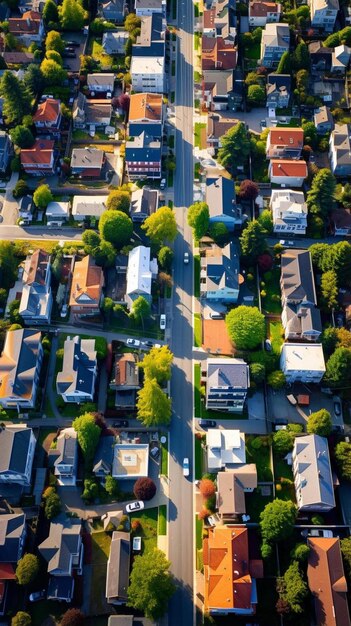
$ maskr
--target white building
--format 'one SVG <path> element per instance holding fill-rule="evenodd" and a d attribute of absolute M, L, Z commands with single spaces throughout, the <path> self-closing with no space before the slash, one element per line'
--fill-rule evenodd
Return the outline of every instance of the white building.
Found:
<path fill-rule="evenodd" d="M 163 56 L 152 56 L 148 57 L 138 56 L 133 56 L 131 62 L 132 90 L 136 92 L 164 93 L 166 89 L 165 86 L 165 60 Z"/>
<path fill-rule="evenodd" d="M 308 0 L 308 4 L 310 8 L 311 19 L 311 23 L 312 27 L 322 30 L 327 33 L 333 32 L 336 19 L 339 8 L 339 0 Z"/>
<path fill-rule="evenodd" d="M 127 479 L 126 480 L 135 479 L 148 476 L 149 444 L 123 443 L 114 445 L 114 450 L 112 466 L 112 476 L 119 480 Z"/>
<path fill-rule="evenodd" d="M 269 1 L 261 1 L 253 0 L 249 2 L 249 23 L 250 27 L 264 27 L 268 23 L 274 23 L 279 22 L 282 12 L 282 8 L 281 4 Z"/>
<path fill-rule="evenodd" d="M 96 218 L 98 221 L 107 208 L 106 204 L 108 195 L 97 196 L 73 196 L 72 211 L 72 215 L 75 221 L 84 221 L 87 217 L 92 218 Z"/>
<path fill-rule="evenodd" d="M 144 246 L 138 246 L 129 252 L 128 259 L 127 277 L 126 298 L 125 298 L 129 308 L 132 306 L 133 301 L 142 296 L 149 302 L 151 302 L 151 293 L 152 279 L 156 278 L 158 271 L 157 259 L 151 259 L 151 249 Z"/>
<path fill-rule="evenodd" d="M 64 343 L 64 350 L 62 371 L 58 372 L 56 382 L 57 393 L 62 396 L 65 402 L 79 403 L 93 401 L 97 372 L 97 360 L 95 346 L 95 339 L 81 339 L 79 335 L 72 338 L 67 337 Z"/>
<path fill-rule="evenodd" d="M 297 504 L 299 511 L 328 511 L 335 507 L 335 501 L 333 483 L 329 456 L 328 443 L 326 438 L 313 434 L 295 438 L 293 451 L 292 454 L 294 479 L 296 494 Z"/>
<path fill-rule="evenodd" d="M 209 429 L 206 434 L 207 458 L 207 466 L 209 471 L 217 471 L 227 467 L 229 468 L 238 464 L 242 464 L 246 463 L 245 435 L 238 430 L 229 430 Z"/>
<path fill-rule="evenodd" d="M 65 222 L 69 219 L 70 202 L 53 201 L 48 204 L 46 211 L 47 226 L 52 227 L 60 227 Z"/>
<path fill-rule="evenodd" d="M 98 94 L 103 93 L 109 93 L 112 95 L 114 87 L 115 75 L 112 73 L 95 73 L 87 75 L 87 85 L 89 90 L 91 94 L 96 93 Z"/>
<path fill-rule="evenodd" d="M 296 382 L 311 383 L 319 384 L 325 373 L 325 365 L 322 344 L 286 343 L 282 347 L 280 362 L 280 366 L 289 384 Z"/>
<path fill-rule="evenodd" d="M 300 234 L 305 234 L 307 226 L 307 215 L 308 211 L 303 192 L 298 191 L 294 191 L 290 189 L 274 189 L 271 194 L 270 207 L 272 211 L 274 230 L 275 233 Z"/>

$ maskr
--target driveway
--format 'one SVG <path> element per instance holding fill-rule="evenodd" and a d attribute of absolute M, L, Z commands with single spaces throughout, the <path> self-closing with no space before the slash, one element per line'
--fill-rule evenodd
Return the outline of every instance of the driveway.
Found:
<path fill-rule="evenodd" d="M 333 397 L 322 393 L 317 390 L 312 392 L 310 396 L 310 402 L 309 406 L 305 406 L 291 405 L 287 398 L 287 391 L 275 391 L 268 389 L 267 397 L 269 421 L 273 422 L 280 419 L 287 419 L 291 422 L 300 423 L 305 426 L 311 413 L 324 408 L 331 413 L 333 426 L 343 426 L 343 420 L 342 416 L 336 416 L 334 412 L 334 406 Z M 309 393 L 306 387 L 305 390 L 301 390 L 300 393 Z M 296 396 L 296 391 L 293 390 L 289 392 Z"/>
<path fill-rule="evenodd" d="M 19 173 L 13 173 L 9 181 L 6 185 L 6 192 L 4 198 L 3 204 L 1 209 L 2 225 L 15 225 L 17 220 L 19 216 L 19 206 L 17 200 L 13 196 L 13 190 L 19 178 Z"/>

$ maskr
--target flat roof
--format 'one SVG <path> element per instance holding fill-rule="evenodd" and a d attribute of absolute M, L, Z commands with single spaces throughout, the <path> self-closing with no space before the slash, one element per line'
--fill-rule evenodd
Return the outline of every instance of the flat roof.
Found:
<path fill-rule="evenodd" d="M 131 479 L 141 477 L 146 477 L 148 474 L 149 444 L 144 444 L 127 443 L 123 444 L 116 444 L 114 448 L 112 470 L 113 477 L 117 479 Z"/>

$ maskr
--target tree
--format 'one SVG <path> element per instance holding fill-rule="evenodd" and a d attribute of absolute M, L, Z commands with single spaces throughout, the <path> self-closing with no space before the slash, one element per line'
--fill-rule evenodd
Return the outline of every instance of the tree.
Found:
<path fill-rule="evenodd" d="M 272 371 L 268 376 L 267 381 L 270 386 L 275 390 L 277 390 L 281 389 L 285 386 L 286 382 L 286 378 L 284 374 L 281 370 L 275 370 L 277 371 Z"/>
<path fill-rule="evenodd" d="M 173 355 L 168 346 L 166 345 L 159 348 L 153 347 L 149 353 L 144 354 L 144 358 L 139 365 L 143 370 L 146 377 L 156 379 L 159 384 L 163 383 L 171 379 L 171 367 L 173 360 Z"/>
<path fill-rule="evenodd" d="M 322 268 L 325 271 L 330 269 L 334 270 L 337 275 L 340 286 L 345 285 L 351 278 L 351 245 L 346 241 L 342 241 L 330 246 L 327 252 L 325 262 L 326 267 Z"/>
<path fill-rule="evenodd" d="M 291 552 L 291 557 L 301 563 L 303 563 L 307 561 L 310 551 L 310 550 L 309 546 L 304 543 L 297 543 Z"/>
<path fill-rule="evenodd" d="M 38 208 L 45 209 L 48 205 L 53 200 L 53 196 L 51 191 L 48 185 L 47 184 L 43 184 L 38 187 L 35 191 L 33 195 L 33 198 L 34 202 Z"/>
<path fill-rule="evenodd" d="M 210 237 L 220 245 L 227 237 L 228 235 L 228 229 L 226 225 L 222 222 L 215 222 L 211 224 L 210 223 L 209 233 Z"/>
<path fill-rule="evenodd" d="M 336 348 L 338 344 L 338 329 L 333 327 L 328 327 L 323 331 L 321 339 L 324 351 L 327 356 L 329 356 L 333 353 Z"/>
<path fill-rule="evenodd" d="M 317 173 L 312 182 L 310 191 L 307 194 L 307 206 L 312 213 L 320 213 L 324 216 L 327 216 L 328 212 L 333 208 L 336 183 L 336 179 L 329 169 L 323 168 Z"/>
<path fill-rule="evenodd" d="M 290 74 L 291 70 L 291 62 L 290 53 L 287 51 L 282 54 L 282 55 L 277 68 L 276 73 L 279 74 Z"/>
<path fill-rule="evenodd" d="M 341 477 L 346 480 L 351 481 L 351 443 L 343 441 L 337 444 L 335 448 L 335 458 L 340 471 Z"/>
<path fill-rule="evenodd" d="M 270 270 L 271 270 L 273 265 L 274 261 L 270 253 L 266 252 L 264 253 L 258 257 L 257 261 L 259 269 L 262 274 L 264 274 Z"/>
<path fill-rule="evenodd" d="M 92 253 L 95 259 L 97 265 L 104 267 L 110 267 L 114 264 L 115 260 L 116 252 L 112 243 L 102 240 L 99 246 L 93 249 Z"/>
<path fill-rule="evenodd" d="M 173 251 L 167 246 L 163 246 L 159 251 L 157 256 L 160 267 L 168 272 L 170 272 L 171 271 L 174 255 Z"/>
<path fill-rule="evenodd" d="M 16 323 L 21 324 L 23 323 L 20 315 L 19 312 L 20 301 L 18 300 L 13 300 L 9 305 L 8 309 L 9 317 L 10 320 L 12 324 Z"/>
<path fill-rule="evenodd" d="M 245 124 L 240 122 L 228 131 L 221 139 L 221 143 L 222 145 L 218 152 L 218 160 L 225 168 L 230 169 L 235 168 L 236 166 L 244 163 L 249 155 L 250 151 L 250 142 Z"/>
<path fill-rule="evenodd" d="M 258 384 L 262 383 L 265 379 L 266 373 L 265 365 L 264 365 L 260 363 L 251 363 L 249 367 L 250 371 L 250 379 L 253 383 Z"/>
<path fill-rule="evenodd" d="M 63 0 L 62 4 L 58 9 L 60 20 L 61 26 L 63 30 L 74 31 L 81 31 L 84 25 L 85 14 L 84 10 L 82 6 L 81 0 Z"/>
<path fill-rule="evenodd" d="M 136 480 L 134 485 L 133 492 L 135 496 L 138 500 L 147 501 L 151 500 L 155 496 L 156 492 L 156 486 L 154 482 L 151 478 L 147 477 L 141 477 Z"/>
<path fill-rule="evenodd" d="M 146 552 L 141 556 L 136 556 L 134 562 L 130 578 L 130 584 L 128 590 L 128 600 L 127 605 L 136 609 L 144 612 L 146 617 L 156 621 L 166 612 L 169 600 L 176 588 L 169 571 L 171 563 L 167 560 L 163 551 L 156 548 L 152 551 Z"/>
<path fill-rule="evenodd" d="M 99 221 L 99 231 L 102 238 L 107 241 L 113 244 L 117 249 L 121 249 L 125 245 L 129 243 L 133 232 L 133 224 L 131 219 L 123 212 L 116 210 L 106 210 L 102 215 Z"/>
<path fill-rule="evenodd" d="M 0 92 L 4 100 L 3 113 L 7 124 L 11 124 L 17 122 L 21 122 L 24 115 L 30 113 L 31 107 L 30 98 L 28 93 L 21 83 L 12 72 L 6 70 L 2 77 L 0 85 Z"/>
<path fill-rule="evenodd" d="M 351 332 L 345 328 L 341 327 L 336 329 L 337 343 L 337 347 L 340 347 L 351 348 Z"/>
<path fill-rule="evenodd" d="M 348 385 L 351 373 L 351 350 L 346 348 L 340 347 L 336 349 L 327 362 L 326 367 L 326 371 L 324 379 L 327 384 L 331 387 L 341 387 Z"/>
<path fill-rule="evenodd" d="M 74 420 L 72 424 L 77 434 L 78 442 L 81 448 L 87 467 L 91 466 L 96 448 L 98 444 L 101 432 L 100 428 L 95 423 L 94 415 L 90 413 L 85 413 Z"/>
<path fill-rule="evenodd" d="M 57 6 L 54 0 L 46 0 L 43 10 L 43 14 L 42 15 L 45 26 L 47 26 L 51 23 L 52 24 L 56 24 L 59 22 L 59 18 Z"/>
<path fill-rule="evenodd" d="M 248 104 L 252 106 L 264 106 L 266 99 L 266 94 L 265 90 L 262 86 L 255 84 L 257 85 L 250 85 L 248 88 L 248 94 L 247 96 Z"/>
<path fill-rule="evenodd" d="M 311 256 L 312 262 L 316 269 L 320 271 L 326 271 L 332 268 L 326 266 L 326 261 L 329 250 L 329 244 L 323 243 L 317 243 L 310 246 L 309 251 Z"/>
<path fill-rule="evenodd" d="M 52 30 L 47 34 L 45 42 L 46 51 L 52 50 L 57 52 L 61 55 L 61 57 L 64 52 L 65 48 L 65 42 L 63 41 L 60 33 L 54 30 Z"/>
<path fill-rule="evenodd" d="M 273 221 L 272 212 L 268 209 L 264 209 L 266 210 L 263 210 L 258 219 L 258 221 L 261 226 L 263 230 L 265 235 L 267 234 L 271 234 L 273 231 Z"/>
<path fill-rule="evenodd" d="M 146 426 L 156 426 L 160 424 L 167 424 L 170 422 L 171 414 L 171 401 L 163 391 L 162 391 L 155 378 L 146 378 L 142 389 L 138 392 L 137 411 L 137 418 Z"/>
<path fill-rule="evenodd" d="M 130 13 L 126 16 L 125 20 L 124 25 L 125 30 L 129 33 L 131 33 L 141 26 L 141 19 L 134 13 Z"/>
<path fill-rule="evenodd" d="M 243 180 L 240 184 L 240 188 L 239 193 L 240 198 L 247 200 L 255 200 L 257 197 L 259 193 L 259 188 L 257 184 L 253 181 L 246 179 L 247 180 Z"/>
<path fill-rule="evenodd" d="M 235 345 L 237 349 L 253 349 L 263 341 L 265 334 L 265 320 L 264 316 L 257 307 L 255 307 L 242 305 L 232 310 L 226 315 L 226 324 L 228 333 L 230 338 Z"/>
<path fill-rule="evenodd" d="M 140 296 L 133 301 L 132 307 L 131 311 L 130 316 L 134 318 L 136 322 L 140 323 L 141 321 L 143 324 L 145 318 L 150 317 L 151 308 L 149 302 L 142 296 Z"/>
<path fill-rule="evenodd" d="M 46 84 L 48 86 L 60 85 L 66 80 L 67 76 L 67 72 L 60 64 L 55 61 L 51 59 L 44 59 L 41 64 L 40 67 L 42 73 Z"/>
<path fill-rule="evenodd" d="M 23 611 L 18 611 L 11 620 L 11 626 L 31 626 L 32 622 L 30 614 L 27 613 Z"/>
<path fill-rule="evenodd" d="M 44 511 L 45 515 L 48 520 L 54 519 L 61 512 L 62 508 L 62 504 L 59 496 L 56 492 L 52 492 L 45 500 L 45 504 Z"/>
<path fill-rule="evenodd" d="M 114 190 L 109 193 L 106 204 L 108 210 L 112 210 L 111 209 L 120 211 L 129 215 L 130 203 L 130 194 L 128 191 L 117 189 L 119 190 Z"/>
<path fill-rule="evenodd" d="M 200 483 L 199 487 L 201 495 L 206 499 L 215 495 L 216 491 L 215 483 L 211 480 L 205 478 L 200 481 Z"/>
<path fill-rule="evenodd" d="M 46 53 L 45 58 L 49 60 L 53 60 L 56 63 L 62 67 L 63 65 L 63 60 L 60 54 L 54 50 L 48 50 Z"/>
<path fill-rule="evenodd" d="M 122 93 L 117 99 L 117 108 L 121 109 L 123 111 L 127 114 L 128 114 L 130 106 L 130 97 L 128 93 Z"/>
<path fill-rule="evenodd" d="M 199 240 L 204 236 L 208 230 L 209 226 L 209 209 L 208 205 L 204 202 L 196 202 L 188 208 L 187 219 L 188 223 L 193 230 L 194 239 Z"/>
<path fill-rule="evenodd" d="M 19 125 L 11 129 L 10 134 L 12 142 L 21 148 L 30 148 L 34 143 L 34 138 L 32 133 L 29 128 L 22 125 Z"/>
<path fill-rule="evenodd" d="M 60 622 L 60 626 L 84 626 L 85 618 L 84 614 L 77 608 L 69 608 L 63 615 Z"/>
<path fill-rule="evenodd" d="M 316 147 L 318 141 L 318 137 L 317 130 L 313 122 L 304 122 L 306 123 L 302 124 L 302 128 L 304 132 L 304 144 L 306 144 L 312 148 Z"/>
<path fill-rule="evenodd" d="M 246 227 L 243 231 L 239 239 L 240 240 L 241 250 L 242 255 L 248 259 L 253 262 L 257 259 L 257 257 L 263 253 L 266 249 L 265 232 L 262 226 L 259 221 L 255 220 L 250 221 Z"/>
<path fill-rule="evenodd" d="M 25 86 L 28 90 L 32 96 L 34 96 L 42 92 L 44 88 L 45 82 L 42 72 L 39 66 L 35 64 L 30 64 L 25 72 L 23 82 Z M 55 5 L 56 6 L 53 0 L 49 0 Z"/>
<path fill-rule="evenodd" d="M 149 237 L 153 243 L 162 245 L 167 241 L 173 242 L 178 233 L 175 215 L 174 211 L 169 206 L 163 206 L 147 218 L 141 228 L 146 232 L 147 237 Z"/>
<path fill-rule="evenodd" d="M 303 42 L 300 42 L 296 47 L 294 52 L 292 55 L 292 63 L 293 69 L 297 70 L 301 70 L 303 69 L 308 71 L 310 68 L 310 57 L 307 45 Z"/>
<path fill-rule="evenodd" d="M 343 559 L 346 576 L 348 580 L 348 581 L 350 585 L 351 579 L 351 538 L 349 537 L 340 540 L 340 545 Z"/>
<path fill-rule="evenodd" d="M 82 238 L 83 242 L 88 249 L 90 250 L 98 246 L 101 242 L 101 240 L 99 234 L 95 231 L 90 229 L 83 231 Z M 86 251 L 88 255 L 89 252 L 87 251 Z"/>
<path fill-rule="evenodd" d="M 33 554 L 27 553 L 18 561 L 16 571 L 16 575 L 17 581 L 19 585 L 24 586 L 28 585 L 33 582 L 36 578 L 39 572 L 39 559 Z"/>
<path fill-rule="evenodd" d="M 320 409 L 320 410 L 310 414 L 307 424 L 307 432 L 310 434 L 315 434 L 326 437 L 329 436 L 332 430 L 332 421 L 330 413 L 325 409 Z"/>
<path fill-rule="evenodd" d="M 284 590 L 282 594 L 283 599 L 288 602 L 291 610 L 296 614 L 303 613 L 304 609 L 303 604 L 307 597 L 308 593 L 308 588 L 307 584 L 303 579 L 302 575 L 299 568 L 299 564 L 297 561 L 293 561 L 284 574 L 283 579 Z"/>
<path fill-rule="evenodd" d="M 321 279 L 321 286 L 322 304 L 326 309 L 331 309 L 337 306 L 338 302 L 338 290 L 337 275 L 335 271 L 331 270 L 323 273 Z"/>
<path fill-rule="evenodd" d="M 105 483 L 105 489 L 108 494 L 112 497 L 117 496 L 119 493 L 119 488 L 117 480 L 111 475 L 110 474 L 106 476 Z"/>
<path fill-rule="evenodd" d="M 297 516 L 297 510 L 295 504 L 291 501 L 285 501 L 278 499 L 276 499 L 266 505 L 260 516 L 260 523 L 261 533 L 264 540 L 269 543 L 284 540 L 291 536 Z"/>
<path fill-rule="evenodd" d="M 8 290 L 16 280 L 18 264 L 18 260 L 15 254 L 15 248 L 12 242 L 8 241 L 0 241 L 0 283 L 2 288 Z"/>
<path fill-rule="evenodd" d="M 293 449 L 294 439 L 294 434 L 286 430 L 277 430 L 273 435 L 273 447 L 275 452 L 279 455 L 284 457 L 287 454 Z"/>

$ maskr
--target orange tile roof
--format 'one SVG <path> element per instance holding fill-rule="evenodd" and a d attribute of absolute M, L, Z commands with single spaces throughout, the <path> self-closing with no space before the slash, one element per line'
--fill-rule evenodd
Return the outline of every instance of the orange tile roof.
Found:
<path fill-rule="evenodd" d="M 21 160 L 22 165 L 41 164 L 49 164 L 51 163 L 54 146 L 54 140 L 36 139 L 34 144 L 32 148 L 26 149 L 22 149 L 20 154 Z"/>
<path fill-rule="evenodd" d="M 36 112 L 33 117 L 33 122 L 55 122 L 60 114 L 60 101 L 52 98 L 48 98 L 48 99 L 39 105 Z"/>
<path fill-rule="evenodd" d="M 232 43 L 226 44 L 222 37 L 212 37 L 202 36 L 202 70 L 217 69 L 223 70 L 228 69 L 235 69 L 237 61 L 237 49 Z"/>
<path fill-rule="evenodd" d="M 283 145 L 292 148 L 303 148 L 304 131 L 300 128 L 271 128 L 270 131 L 270 145 Z"/>
<path fill-rule="evenodd" d="M 27 11 L 19 18 L 11 18 L 8 20 L 9 24 L 9 32 L 15 35 L 26 34 L 38 34 L 40 27 L 41 21 L 41 17 L 40 13 L 33 11 Z"/>
<path fill-rule="evenodd" d="M 227 526 L 218 526 L 209 529 L 208 538 L 204 540 L 203 560 L 204 564 L 205 594 L 205 611 L 210 611 L 215 609 L 226 610 L 250 610 L 254 613 L 255 609 L 251 602 L 252 590 L 252 581 L 249 571 L 248 535 L 247 528 L 229 525 Z"/>
<path fill-rule="evenodd" d="M 141 93 L 137 94 L 132 94 L 130 98 L 129 118 L 129 122 L 146 119 L 152 121 L 161 121 L 162 117 L 162 96 L 158 94 L 146 93 Z"/>
<path fill-rule="evenodd" d="M 272 175 L 280 177 L 284 176 L 295 177 L 307 177 L 308 172 L 306 162 L 302 160 L 301 161 L 287 160 L 272 160 L 271 163 L 272 170 Z"/>
<path fill-rule="evenodd" d="M 76 261 L 73 273 L 69 306 L 89 307 L 94 306 L 97 308 L 99 304 L 102 293 L 102 289 L 104 282 L 103 272 L 101 267 L 95 265 L 94 259 L 89 254 L 80 261 Z"/>
<path fill-rule="evenodd" d="M 254 1 L 250 2 L 250 17 L 266 17 L 268 13 L 276 13 L 281 12 L 281 5 L 274 2 L 266 2 L 262 1 L 258 2 L 254 0 Z"/>

